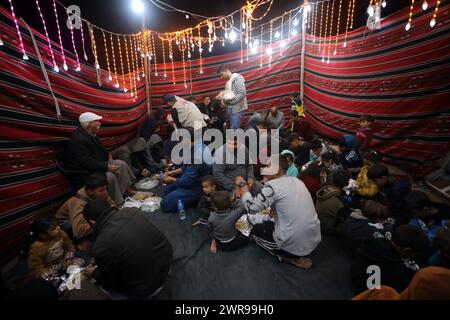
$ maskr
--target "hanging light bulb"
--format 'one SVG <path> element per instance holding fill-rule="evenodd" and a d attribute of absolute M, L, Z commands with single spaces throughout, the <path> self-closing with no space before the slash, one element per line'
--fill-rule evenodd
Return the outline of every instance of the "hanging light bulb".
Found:
<path fill-rule="evenodd" d="M 292 36 L 296 36 L 298 32 L 296 29 L 293 29 L 292 34 Z"/>
<path fill-rule="evenodd" d="M 225 47 L 225 42 L 222 42 L 222 47 Z"/>
<path fill-rule="evenodd" d="M 96 67 L 97 70 L 100 69 L 100 65 L 97 63 L 95 67 Z"/>
<path fill-rule="evenodd" d="M 324 62 L 324 57 L 322 57 L 321 61 Z"/>
<path fill-rule="evenodd" d="M 253 46 L 251 49 L 251 53 L 254 54 L 256 54 L 258 50 L 256 46 Z"/>
<path fill-rule="evenodd" d="M 386 0 L 383 0 L 381 4 L 384 9 L 387 5 L 387 4 Z"/>
<path fill-rule="evenodd" d="M 333 55 L 336 55 L 338 53 L 336 52 L 338 51 L 334 50 Z"/>
<path fill-rule="evenodd" d="M 245 30 L 246 28 L 245 22 L 243 22 L 242 25 L 242 29 Z"/>
<path fill-rule="evenodd" d="M 232 30 L 229 36 L 229 37 L 231 41 L 231 43 L 234 43 L 237 38 L 237 35 L 235 31 L 233 30 Z"/>
<path fill-rule="evenodd" d="M 194 48 L 195 50 L 195 44 L 193 42 L 191 46 L 193 50 Z"/>
<path fill-rule="evenodd" d="M 305 8 L 306 12 L 310 12 L 311 10 L 312 9 L 310 4 L 307 4 Z"/>
<path fill-rule="evenodd" d="M 375 12 L 374 6 L 373 5 L 369 5 L 367 10 L 367 14 L 368 13 L 370 17 L 374 17 L 373 16 Z"/>
<path fill-rule="evenodd" d="M 186 89 L 188 87 L 186 83 L 184 86 Z"/>
<path fill-rule="evenodd" d="M 408 31 L 409 31 L 411 27 L 411 23 L 409 22 L 408 22 L 405 27 L 405 30 Z"/>
<path fill-rule="evenodd" d="M 24 53 L 22 58 L 24 59 L 22 60 L 29 60 L 29 58 L 27 54 L 25 53 Z"/>
<path fill-rule="evenodd" d="M 0 38 L 0 46 L 3 46 L 4 44 L 3 40 Z"/>
<path fill-rule="evenodd" d="M 75 70 L 75 71 L 80 72 L 81 70 L 80 66 L 78 66 Z"/>
<path fill-rule="evenodd" d="M 188 20 L 190 17 L 188 14 L 185 14 L 185 18 Z"/>
<path fill-rule="evenodd" d="M 228 39 L 228 32 L 226 31 L 224 35 L 225 39 Z"/>
<path fill-rule="evenodd" d="M 167 78 L 167 74 L 165 72 L 164 74 L 164 78 Z"/>
<path fill-rule="evenodd" d="M 187 55 L 189 59 L 191 58 L 191 54 L 192 53 L 188 52 L 188 55 Z"/>
<path fill-rule="evenodd" d="M 125 88 L 122 90 L 126 93 L 129 91 L 127 90 L 129 89 Z"/>
<path fill-rule="evenodd" d="M 54 71 L 58 73 L 60 69 L 59 68 L 56 64 L 54 67 Z"/>
<path fill-rule="evenodd" d="M 344 49 L 347 45 L 347 42 L 345 41 L 343 45 Z"/>
<path fill-rule="evenodd" d="M 143 71 L 142 75 L 143 79 L 145 77 L 145 73 Z"/>
<path fill-rule="evenodd" d="M 275 36 L 278 40 L 279 39 L 281 35 L 279 31 L 276 31 Z"/>
<path fill-rule="evenodd" d="M 286 46 L 286 42 L 284 41 L 282 41 L 280 46 L 282 47 L 280 48 L 285 48 Z"/>
<path fill-rule="evenodd" d="M 64 63 L 63 67 L 66 72 L 68 70 L 68 66 L 67 63 Z"/>
<path fill-rule="evenodd" d="M 329 64 L 330 63 L 330 59 L 328 58 L 327 60 L 327 64 Z"/>
<path fill-rule="evenodd" d="M 119 88 L 119 84 L 118 81 L 115 85 L 116 88 Z"/>
<path fill-rule="evenodd" d="M 203 70 L 200 70 L 200 74 L 203 74 Z"/>
<path fill-rule="evenodd" d="M 422 8 L 424 11 L 427 10 L 428 6 L 428 4 L 426 0 L 424 0 L 422 4 Z"/>
<path fill-rule="evenodd" d="M 272 53 L 272 48 L 268 48 L 267 50 L 266 48 L 266 53 L 267 55 L 271 55 Z"/>
<path fill-rule="evenodd" d="M 108 78 L 110 82 L 111 80 L 112 82 L 112 76 L 110 74 Z"/>
<path fill-rule="evenodd" d="M 297 18 L 293 20 L 295 21 L 293 22 L 294 26 L 298 26 L 299 22 Z"/>
<path fill-rule="evenodd" d="M 209 51 L 211 54 L 212 50 L 212 46 L 209 47 Z"/>
<path fill-rule="evenodd" d="M 434 27 L 436 23 L 435 17 L 434 19 L 433 17 L 430 21 L 430 27 Z"/>

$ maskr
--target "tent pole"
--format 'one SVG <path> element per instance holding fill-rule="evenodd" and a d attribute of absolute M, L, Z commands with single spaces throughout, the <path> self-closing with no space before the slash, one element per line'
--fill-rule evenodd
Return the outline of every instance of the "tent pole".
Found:
<path fill-rule="evenodd" d="M 151 105 L 150 92 L 151 88 L 149 84 L 149 80 L 151 76 L 148 71 L 148 58 L 146 55 L 144 58 L 144 76 L 146 91 L 146 102 L 148 115 L 152 114 L 151 113 Z M 142 29 L 145 37 L 145 31 L 146 27 L 145 22 L 145 14 L 143 17 L 142 25 Z"/>
<path fill-rule="evenodd" d="M 304 4 L 302 11 L 302 46 L 301 50 L 300 69 L 300 97 L 303 101 L 304 97 L 304 66 L 305 54 L 306 38 L 307 18 L 306 6 L 308 5 L 308 1 L 305 1 Z"/>

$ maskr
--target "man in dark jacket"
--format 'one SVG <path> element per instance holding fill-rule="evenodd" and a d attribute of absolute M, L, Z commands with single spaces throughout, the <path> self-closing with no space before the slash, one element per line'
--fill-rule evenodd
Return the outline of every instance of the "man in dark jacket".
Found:
<path fill-rule="evenodd" d="M 132 171 L 124 161 L 120 160 L 113 160 L 111 156 L 98 137 L 97 133 L 99 132 L 101 125 L 100 121 L 102 117 L 90 112 L 86 112 L 79 116 L 80 125 L 73 135 L 65 151 L 65 165 L 68 170 L 81 170 L 88 171 L 89 174 L 97 172 L 106 173 L 108 182 L 108 193 L 117 205 L 124 203 L 123 195 L 133 183 L 135 177 Z"/>
<path fill-rule="evenodd" d="M 359 249 L 357 258 L 353 263 L 351 269 L 351 279 L 355 293 L 359 293 L 368 289 L 367 281 L 369 277 L 374 273 L 367 270 L 371 266 L 379 267 L 380 273 L 379 285 L 385 285 L 393 288 L 400 292 L 404 290 L 409 284 L 412 278 L 419 267 L 414 260 L 417 255 L 427 248 L 428 243 L 426 237 L 420 229 L 409 225 L 401 225 L 395 229 L 391 240 L 381 238 L 365 241 Z"/>
<path fill-rule="evenodd" d="M 295 163 L 298 168 L 302 168 L 305 164 L 309 162 L 310 154 L 311 147 L 309 143 L 304 141 L 303 137 L 300 136 L 296 133 L 292 133 L 287 137 L 286 141 L 289 149 L 294 153 L 295 157 Z"/>
<path fill-rule="evenodd" d="M 84 215 L 87 220 L 94 224 L 92 253 L 97 267 L 89 266 L 86 271 L 92 274 L 101 287 L 106 290 L 114 296 L 114 293 L 124 295 L 130 299 L 147 299 L 156 296 L 165 284 L 169 273 L 173 252 L 172 247 L 167 239 L 143 214 L 138 208 L 126 208 L 119 210 L 111 207 L 104 200 L 96 199 L 88 202 L 84 211 Z"/>

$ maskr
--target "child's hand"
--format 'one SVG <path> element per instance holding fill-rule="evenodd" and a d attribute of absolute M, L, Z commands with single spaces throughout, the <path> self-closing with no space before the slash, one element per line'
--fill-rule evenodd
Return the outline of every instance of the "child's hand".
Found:
<path fill-rule="evenodd" d="M 176 178 L 169 176 L 165 177 L 164 177 L 163 181 L 168 184 L 174 183 L 176 182 Z"/>

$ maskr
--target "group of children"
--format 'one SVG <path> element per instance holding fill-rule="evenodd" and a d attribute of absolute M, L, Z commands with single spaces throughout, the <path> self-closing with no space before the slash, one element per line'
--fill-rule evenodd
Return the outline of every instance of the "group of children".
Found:
<path fill-rule="evenodd" d="M 286 130 L 282 131 L 281 151 L 280 155 L 289 165 L 286 175 L 300 178 L 312 197 L 320 223 L 322 234 L 343 238 L 347 250 L 352 259 L 351 276 L 355 294 L 366 290 L 367 266 L 378 265 L 381 269 L 382 284 L 388 285 L 399 291 L 407 287 L 416 271 L 425 266 L 440 266 L 450 269 L 450 213 L 447 205 L 432 203 L 424 192 L 412 191 L 409 177 L 391 176 L 388 169 L 383 163 L 381 153 L 371 150 L 373 117 L 362 116 L 357 134 L 342 136 L 339 153 L 321 140 L 310 137 L 306 139 L 300 134 L 310 127 L 305 118 L 298 115 L 303 109 L 301 102 L 293 98 L 292 118 Z M 210 252 L 215 254 L 218 250 L 229 251 L 236 250 L 251 243 L 247 229 L 256 221 L 260 223 L 266 220 L 273 220 L 273 212 L 266 210 L 257 217 L 247 217 L 245 208 L 236 193 L 220 189 L 213 175 L 206 175 L 201 180 L 203 194 L 198 203 L 198 219 L 192 226 L 208 226 L 211 232 Z M 90 263 L 75 255 L 76 249 L 69 237 L 58 225 L 49 220 L 37 220 L 32 225 L 34 241 L 28 255 L 30 273 L 35 277 L 51 278 L 63 272 L 71 265 L 83 266 Z M 89 222 L 82 219 L 82 208 L 88 199 L 99 197 L 107 198 L 104 193 L 107 182 L 98 177 L 85 186 L 78 198 L 78 217 L 83 228 L 81 239 L 90 233 Z M 62 227 L 68 219 L 59 221 Z"/>

